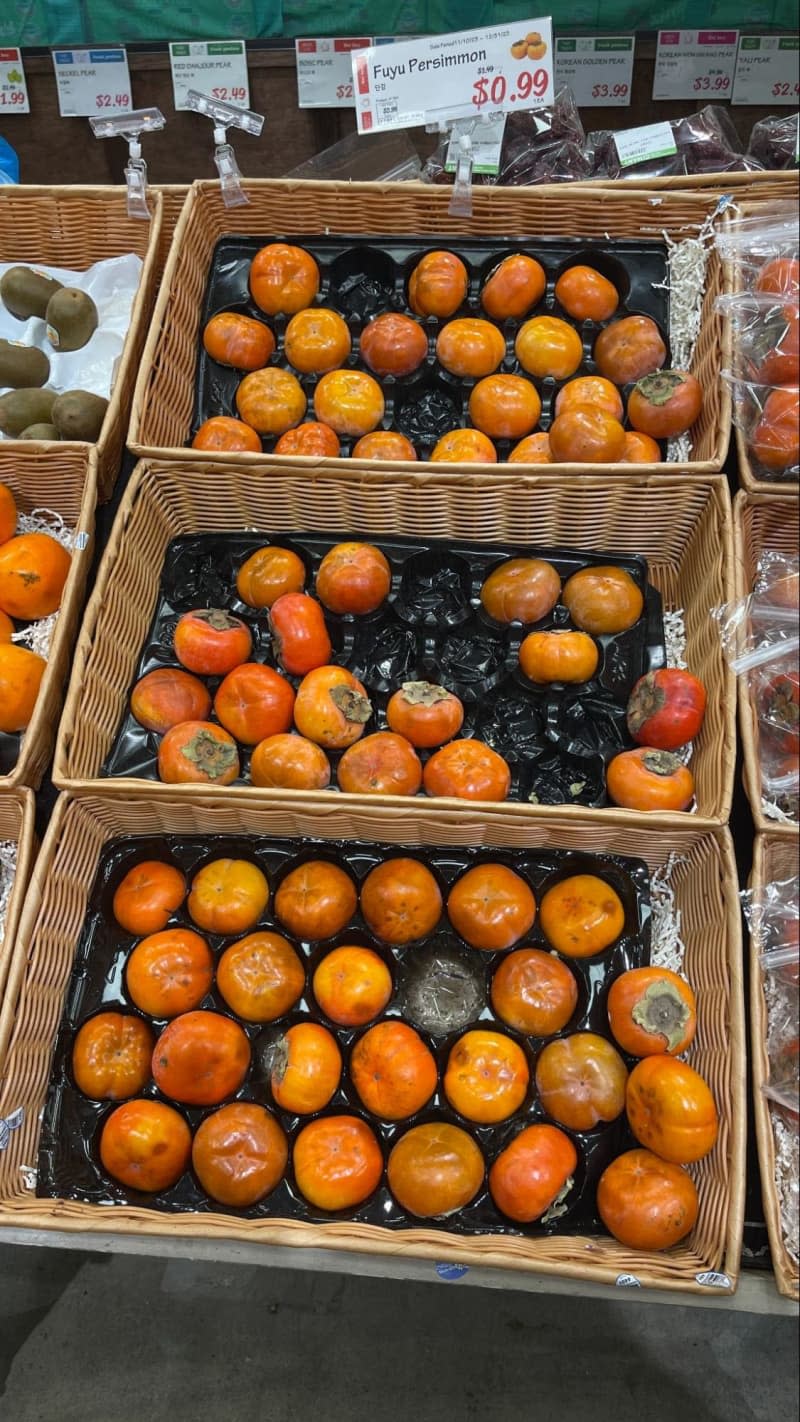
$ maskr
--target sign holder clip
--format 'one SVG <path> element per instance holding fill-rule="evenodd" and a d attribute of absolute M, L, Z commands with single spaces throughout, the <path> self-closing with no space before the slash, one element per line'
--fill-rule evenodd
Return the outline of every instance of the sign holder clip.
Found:
<path fill-rule="evenodd" d="M 151 216 L 147 201 L 147 166 L 142 154 L 140 139 L 142 134 L 159 131 L 165 127 L 165 118 L 157 107 L 131 111 L 127 114 L 94 116 L 89 119 L 94 136 L 98 138 L 121 137 L 127 139 L 129 150 L 128 162 L 124 170 L 127 190 L 127 210 L 130 217 L 149 220 Z"/>
<path fill-rule="evenodd" d="M 214 160 L 219 175 L 222 198 L 226 208 L 247 204 L 249 200 L 241 186 L 242 176 L 232 146 L 227 140 L 227 128 L 236 127 L 257 137 L 261 134 L 264 122 L 264 116 L 219 99 L 209 97 L 196 90 L 189 89 L 186 96 L 187 107 L 192 111 L 205 115 L 213 120 Z"/>

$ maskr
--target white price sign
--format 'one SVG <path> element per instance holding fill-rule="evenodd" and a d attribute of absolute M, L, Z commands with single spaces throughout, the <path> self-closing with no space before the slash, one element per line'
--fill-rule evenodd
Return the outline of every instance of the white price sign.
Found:
<path fill-rule="evenodd" d="M 193 89 L 208 97 L 220 99 L 242 108 L 249 108 L 249 83 L 245 43 L 243 40 L 230 41 L 173 43 L 169 46 L 175 110 L 184 110 L 188 108 L 186 97 L 188 90 Z"/>
<path fill-rule="evenodd" d="M 621 166 L 626 167 L 643 162 L 655 160 L 659 158 L 674 155 L 677 150 L 671 126 L 667 121 L 655 124 L 638 127 L 615 133 L 614 140 Z"/>
<path fill-rule="evenodd" d="M 90 116 L 105 112 L 109 113 L 130 111 L 132 107 L 131 88 L 126 49 L 118 47 L 112 48 L 85 50 L 54 50 L 53 59 L 61 117 Z"/>
<path fill-rule="evenodd" d="M 748 105 L 780 105 L 797 106 L 800 99 L 800 79 L 798 68 L 800 37 L 796 35 L 783 35 L 741 36 L 739 43 L 733 87 L 733 103 Z"/>
<path fill-rule="evenodd" d="M 303 38 L 295 41 L 299 107 L 352 108 L 354 104 L 351 54 L 356 50 L 367 49 L 375 43 L 371 37 L 355 38 Z"/>
<path fill-rule="evenodd" d="M 455 173 L 457 169 L 458 159 L 462 151 L 459 140 L 465 135 L 469 137 L 473 162 L 473 173 L 493 175 L 498 174 L 506 121 L 506 114 L 492 115 L 476 119 L 472 118 L 459 120 L 452 125 L 445 161 L 445 171 Z"/>
<path fill-rule="evenodd" d="M 19 48 L 0 48 L 0 116 L 5 117 L 12 114 L 28 114 L 30 110 L 26 80 Z"/>
<path fill-rule="evenodd" d="M 571 91 L 578 107 L 630 106 L 634 55 L 634 36 L 615 37 L 592 37 L 558 38 L 555 43 L 555 76 L 556 90 L 566 85 Z"/>
<path fill-rule="evenodd" d="M 503 25 L 374 47 L 352 54 L 358 132 L 366 133 L 473 116 L 483 110 L 493 112 L 529 109 L 553 102 L 553 51 L 551 18 L 545 17 Z"/>
<path fill-rule="evenodd" d="M 654 100 L 725 100 L 731 97 L 737 49 L 738 30 L 679 30 L 681 31 L 659 31 L 652 96 Z"/>

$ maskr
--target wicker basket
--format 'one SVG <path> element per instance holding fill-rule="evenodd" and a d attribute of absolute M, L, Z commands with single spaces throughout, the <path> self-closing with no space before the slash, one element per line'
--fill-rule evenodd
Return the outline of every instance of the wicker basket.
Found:
<path fill-rule="evenodd" d="M 638 183 L 635 179 L 596 181 L 591 185 L 618 189 L 624 184 L 626 190 L 641 189 L 647 191 L 695 194 L 699 192 L 719 198 L 733 196 L 739 201 L 748 203 L 797 200 L 800 195 L 800 169 L 782 171 L 722 172 L 700 174 L 651 177 Z"/>
<path fill-rule="evenodd" d="M 530 481 L 520 476 L 513 485 L 463 488 L 438 482 L 432 472 L 420 480 L 370 476 L 359 483 L 319 469 L 304 475 L 278 465 L 274 479 L 253 468 L 234 472 L 229 466 L 178 462 L 139 464 L 122 503 L 83 624 L 52 775 L 59 788 L 115 794 L 143 793 L 159 797 L 197 796 L 198 786 L 172 787 L 148 780 L 98 779 L 119 725 L 157 597 L 165 549 L 169 540 L 181 534 L 249 528 L 364 533 L 376 538 L 391 534 L 566 546 L 646 556 L 652 581 L 662 592 L 666 606 L 685 608 L 689 664 L 708 689 L 708 711 L 694 760 L 699 816 L 723 824 L 729 814 L 735 767 L 735 683 L 723 657 L 709 608 L 730 598 L 732 587 L 732 544 L 727 483 L 718 475 L 690 481 L 678 476 L 629 476 L 605 482 L 565 480 L 547 472 Z M 564 817 L 581 811 L 508 802 L 503 811 L 511 817 Z M 250 787 L 209 787 L 207 795 L 261 801 L 272 792 Z M 331 792 L 297 792 L 299 798 L 329 805 Z M 461 813 L 464 801 L 442 799 L 436 805 Z M 631 812 L 605 810 L 592 812 L 629 819 Z M 382 797 L 382 804 L 403 804 L 397 797 Z M 337 802 L 352 802 L 360 797 L 340 795 Z"/>
<path fill-rule="evenodd" d="M 0 790 L 0 841 L 17 843 L 17 857 L 13 884 L 7 906 L 4 925 L 0 925 L 0 1003 L 2 1003 L 3 990 L 14 951 L 17 933 L 27 886 L 34 860 L 35 841 L 34 830 L 35 802 L 33 792 L 27 789 Z"/>
<path fill-rule="evenodd" d="M 779 1197 L 776 1186 L 776 1158 L 771 1109 L 762 1089 L 769 1072 L 767 1049 L 767 1012 L 760 961 L 761 944 L 755 932 L 750 938 L 750 1022 L 754 1110 L 763 1204 L 774 1271 L 779 1292 L 795 1299 L 800 1298 L 800 1280 L 798 1266 L 785 1247 L 781 1225 Z M 759 891 L 769 882 L 787 879 L 798 874 L 797 845 L 771 833 L 756 835 L 753 868 L 749 886 Z"/>
<path fill-rule="evenodd" d="M 192 414 L 202 299 L 213 249 L 218 237 L 229 232 L 260 235 L 337 233 L 358 234 L 504 235 L 511 233 L 614 238 L 669 235 L 678 241 L 697 230 L 716 205 L 714 196 L 678 194 L 653 197 L 641 190 L 602 189 L 602 198 L 578 185 L 531 188 L 487 188 L 474 190 L 472 219 L 451 216 L 449 190 L 422 183 L 381 184 L 256 180 L 243 184 L 250 202 L 232 213 L 222 205 L 218 183 L 195 183 L 178 222 L 136 388 L 128 443 L 134 452 L 161 458 L 184 457 Z M 728 450 L 731 400 L 718 375 L 726 356 L 724 326 L 712 307 L 722 288 L 722 269 L 715 251 L 709 259 L 703 323 L 692 367 L 703 387 L 706 402 L 694 432 L 693 474 L 720 470 Z M 469 465 L 442 475 L 462 484 L 466 468 L 483 486 L 503 475 L 497 466 Z M 224 463 L 261 467 L 275 455 L 195 453 Z M 558 467 L 566 473 L 630 474 L 631 465 L 586 466 L 566 464 Z M 338 459 L 330 462 L 357 478 L 369 463 Z M 305 468 L 320 461 L 296 456 L 291 462 Z M 419 473 L 419 465 L 398 462 L 393 468 Z"/>
<path fill-rule="evenodd" d="M 118 473 L 133 392 L 156 290 L 158 252 L 161 232 L 161 196 L 156 192 L 150 192 L 151 222 L 128 217 L 126 189 L 110 187 L 57 187 L 7 186 L 0 189 L 0 258 L 5 261 L 50 264 L 82 271 L 100 260 L 133 252 L 143 259 L 142 274 L 104 423 L 96 444 L 99 500 L 105 501 L 110 495 Z M 34 452 L 41 460 L 67 448 L 86 454 L 86 444 L 74 442 L 31 442 L 6 440 L 0 447 L 17 454 Z"/>
<path fill-rule="evenodd" d="M 174 234 L 175 229 L 190 189 L 189 184 L 177 184 L 173 185 L 155 185 L 153 189 L 161 195 L 161 227 L 156 268 L 159 280 L 164 270 Z"/>
<path fill-rule="evenodd" d="M 21 784 L 37 789 L 51 756 L 71 654 L 82 610 L 87 575 L 93 556 L 96 496 L 95 452 L 85 444 L 53 445 L 45 460 L 39 456 L 29 442 L 18 442 L 13 450 L 0 442 L 0 478 L 14 493 L 19 511 L 28 514 L 38 508 L 60 514 L 66 524 L 77 531 L 76 545 L 49 649 L 47 664 L 32 718 L 21 740 L 16 766 L 7 776 L 0 776 L 0 790 Z"/>
<path fill-rule="evenodd" d="M 313 809 L 62 797 L 56 808 L 32 882 L 0 1023 L 0 1060 L 10 1032 L 0 1100 L 0 1117 L 22 1106 L 26 1117 L 0 1157 L 0 1225 L 256 1241 L 428 1258 L 544 1272 L 612 1284 L 630 1273 L 643 1285 L 696 1291 L 735 1287 L 739 1266 L 744 1197 L 745 1069 L 740 923 L 732 845 L 727 830 L 708 831 L 689 825 L 682 835 L 654 827 L 643 837 L 638 828 L 590 822 L 513 825 L 505 816 L 471 812 L 457 823 L 429 809 L 420 814 L 391 810 L 329 808 L 327 815 Z M 144 836 L 165 832 L 183 834 L 245 833 L 378 840 L 402 845 L 429 844 L 544 846 L 642 856 L 654 870 L 678 852 L 672 880 L 687 950 L 685 968 L 698 994 L 698 1034 L 689 1056 L 712 1087 L 720 1112 L 720 1135 L 713 1153 L 693 1169 L 702 1200 L 698 1222 L 688 1241 L 663 1255 L 632 1251 L 607 1238 L 467 1238 L 424 1228 L 395 1232 L 368 1225 L 332 1222 L 326 1226 L 279 1220 L 247 1221 L 219 1214 L 162 1216 L 136 1207 L 101 1209 L 79 1203 L 36 1199 L 26 1186 L 21 1167 L 36 1162 L 40 1113 L 47 1089 L 54 1038 L 99 855 L 105 842 L 121 835 Z"/>
<path fill-rule="evenodd" d="M 796 555 L 800 533 L 800 501 L 775 496 L 774 492 L 753 494 L 740 491 L 734 501 L 735 595 L 737 599 L 746 597 L 752 590 L 759 559 L 763 551 L 776 551 Z M 743 779 L 757 831 L 798 839 L 798 825 L 779 824 L 765 816 L 762 805 L 758 720 L 745 677 L 741 677 L 738 691 L 739 719 L 743 752 Z"/>

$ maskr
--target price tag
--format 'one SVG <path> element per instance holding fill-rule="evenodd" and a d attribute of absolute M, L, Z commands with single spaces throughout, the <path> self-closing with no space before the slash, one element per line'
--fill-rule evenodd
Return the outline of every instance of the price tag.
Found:
<path fill-rule="evenodd" d="M 88 50 L 57 50 L 53 52 L 53 59 L 61 117 L 92 116 L 103 111 L 118 112 L 132 109 L 131 88 L 126 49 L 120 47 Z"/>
<path fill-rule="evenodd" d="M 739 43 L 733 86 L 733 103 L 748 105 L 783 105 L 796 106 L 800 97 L 800 83 L 798 79 L 798 52 L 800 48 L 800 37 L 796 35 L 783 35 L 741 36 Z"/>
<path fill-rule="evenodd" d="M 0 48 L 0 113 L 3 117 L 13 114 L 28 114 L 30 110 L 26 80 L 19 48 Z"/>
<path fill-rule="evenodd" d="M 376 42 L 370 37 L 355 38 L 306 38 L 296 40 L 296 59 L 299 107 L 316 107 L 335 108 L 354 107 L 352 62 L 350 57 L 353 51 L 368 48 Z"/>
<path fill-rule="evenodd" d="M 352 55 L 358 132 L 366 133 L 467 117 L 480 112 L 509 112 L 553 102 L 553 52 L 551 19 L 547 17 L 469 31 L 435 36 L 366 49 Z"/>
<path fill-rule="evenodd" d="M 506 119 L 504 114 L 491 114 L 485 121 L 483 117 L 458 120 L 452 126 L 445 162 L 445 171 L 455 173 L 461 150 L 459 144 L 460 137 L 465 134 L 469 135 L 472 145 L 473 173 L 494 175 L 498 174 Z"/>
<path fill-rule="evenodd" d="M 614 133 L 614 141 L 621 166 L 626 167 L 643 162 L 675 154 L 677 150 L 671 126 L 668 122 L 663 122 Z"/>
<path fill-rule="evenodd" d="M 556 90 L 566 85 L 571 91 L 578 107 L 630 106 L 634 53 L 634 36 L 622 37 L 592 37 L 558 38 L 555 43 L 555 72 Z"/>
<path fill-rule="evenodd" d="M 212 42 L 169 43 L 175 110 L 188 110 L 186 99 L 188 90 L 193 89 L 207 96 L 228 102 L 238 107 L 249 108 L 249 83 L 245 42 L 241 40 Z"/>
<path fill-rule="evenodd" d="M 727 99 L 731 95 L 737 50 L 738 30 L 679 30 L 681 31 L 659 31 L 652 96 L 654 100 L 679 100 L 701 98 Z"/>

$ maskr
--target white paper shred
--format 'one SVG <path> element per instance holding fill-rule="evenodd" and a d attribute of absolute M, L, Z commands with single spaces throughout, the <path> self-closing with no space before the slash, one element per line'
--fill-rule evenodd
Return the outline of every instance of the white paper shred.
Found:
<path fill-rule="evenodd" d="M 677 907 L 671 880 L 675 869 L 683 860 L 675 853 L 669 856 L 666 864 L 652 874 L 650 887 L 652 919 L 651 934 L 651 962 L 653 966 L 666 968 L 685 978 L 683 966 L 686 948 L 682 938 L 681 910 Z"/>
<path fill-rule="evenodd" d="M 0 944 L 3 940 L 7 910 L 16 870 L 18 846 L 16 842 L 10 841 L 0 841 Z"/>
<path fill-rule="evenodd" d="M 29 514 L 20 513 L 17 522 L 17 533 L 43 532 L 50 535 L 65 547 L 71 554 L 75 549 L 76 531 L 70 528 L 59 514 L 45 508 L 36 508 Z M 12 641 L 21 644 L 46 659 L 48 655 L 58 615 L 58 611 L 49 616 L 31 623 L 12 635 Z"/>
<path fill-rule="evenodd" d="M 667 247 L 668 274 L 665 283 L 653 284 L 670 291 L 670 340 L 672 367 L 679 370 L 689 370 L 700 328 L 705 289 L 708 257 L 714 240 L 713 222 L 716 213 L 707 218 L 694 237 L 675 242 L 666 231 L 661 232 Z M 667 463 L 687 463 L 691 460 L 692 444 L 690 433 L 668 440 Z"/>
<path fill-rule="evenodd" d="M 775 1152 L 775 1180 L 779 1203 L 783 1238 L 787 1251 L 796 1262 L 800 1257 L 800 1170 L 798 1133 L 787 1122 L 779 1107 L 770 1102 L 770 1112 Z M 762 978 L 767 1014 L 767 1040 L 769 1044 L 775 1022 L 785 1020 L 786 1005 L 772 974 L 765 973 Z"/>

